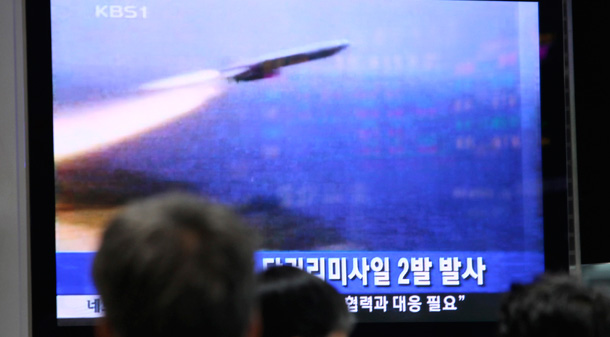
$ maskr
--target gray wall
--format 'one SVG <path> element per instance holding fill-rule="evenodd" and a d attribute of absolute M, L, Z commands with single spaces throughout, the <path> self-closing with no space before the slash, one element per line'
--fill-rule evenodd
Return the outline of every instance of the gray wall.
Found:
<path fill-rule="evenodd" d="M 29 300 L 28 239 L 25 152 L 24 46 L 23 41 L 23 0 L 0 0 L 0 7 L 0 337 L 25 337 L 30 335 L 29 320 Z"/>

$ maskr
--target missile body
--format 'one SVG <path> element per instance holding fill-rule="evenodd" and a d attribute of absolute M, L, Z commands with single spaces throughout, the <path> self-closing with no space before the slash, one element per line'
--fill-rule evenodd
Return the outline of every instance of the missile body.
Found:
<path fill-rule="evenodd" d="M 282 51 L 261 57 L 260 60 L 250 64 L 226 69 L 222 72 L 226 78 L 231 79 L 237 82 L 244 81 L 251 81 L 271 77 L 277 75 L 281 67 L 302 63 L 331 56 L 341 51 L 349 46 L 348 40 L 333 40 Z"/>

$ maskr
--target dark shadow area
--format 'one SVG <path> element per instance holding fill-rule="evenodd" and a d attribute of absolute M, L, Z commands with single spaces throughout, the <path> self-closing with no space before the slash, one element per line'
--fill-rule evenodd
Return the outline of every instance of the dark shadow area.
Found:
<path fill-rule="evenodd" d="M 258 196 L 253 198 L 246 204 L 237 207 L 237 211 L 244 216 L 249 224 L 258 230 L 263 240 L 262 249 L 267 250 L 342 250 L 348 247 L 340 231 L 341 226 L 326 223 L 321 219 L 301 213 L 301 212 L 283 207 L 279 198 L 272 196 Z"/>

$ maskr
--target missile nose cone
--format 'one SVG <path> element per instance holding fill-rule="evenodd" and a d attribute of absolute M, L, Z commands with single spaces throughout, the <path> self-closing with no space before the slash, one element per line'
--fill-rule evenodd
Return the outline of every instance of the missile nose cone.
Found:
<path fill-rule="evenodd" d="M 349 40 L 345 39 L 341 39 L 343 40 L 339 40 L 339 46 L 343 49 L 347 48 L 350 44 Z"/>

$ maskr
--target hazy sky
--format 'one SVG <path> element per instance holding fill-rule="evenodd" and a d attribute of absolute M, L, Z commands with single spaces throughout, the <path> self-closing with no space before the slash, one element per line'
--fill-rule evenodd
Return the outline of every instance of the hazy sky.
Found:
<path fill-rule="evenodd" d="M 535 12 L 537 4 L 529 3 L 520 5 L 514 2 L 454 1 L 394 1 L 346 0 L 305 1 L 283 0 L 262 1 L 258 0 L 190 1 L 175 2 L 164 0 L 124 1 L 124 5 L 138 13 L 136 18 L 110 18 L 112 10 L 92 2 L 79 0 L 52 0 L 54 65 L 56 74 L 73 78 L 84 72 L 100 72 L 100 81 L 106 76 L 120 77 L 128 73 L 124 81 L 137 80 L 132 77 L 138 72 L 145 79 L 208 68 L 221 68 L 279 50 L 321 41 L 346 38 L 352 43 L 348 53 L 336 59 L 333 64 L 311 64 L 332 70 L 361 72 L 378 71 L 380 64 L 391 65 L 399 72 L 452 71 L 461 63 L 479 61 L 515 50 L 518 42 L 519 8 Z"/>

